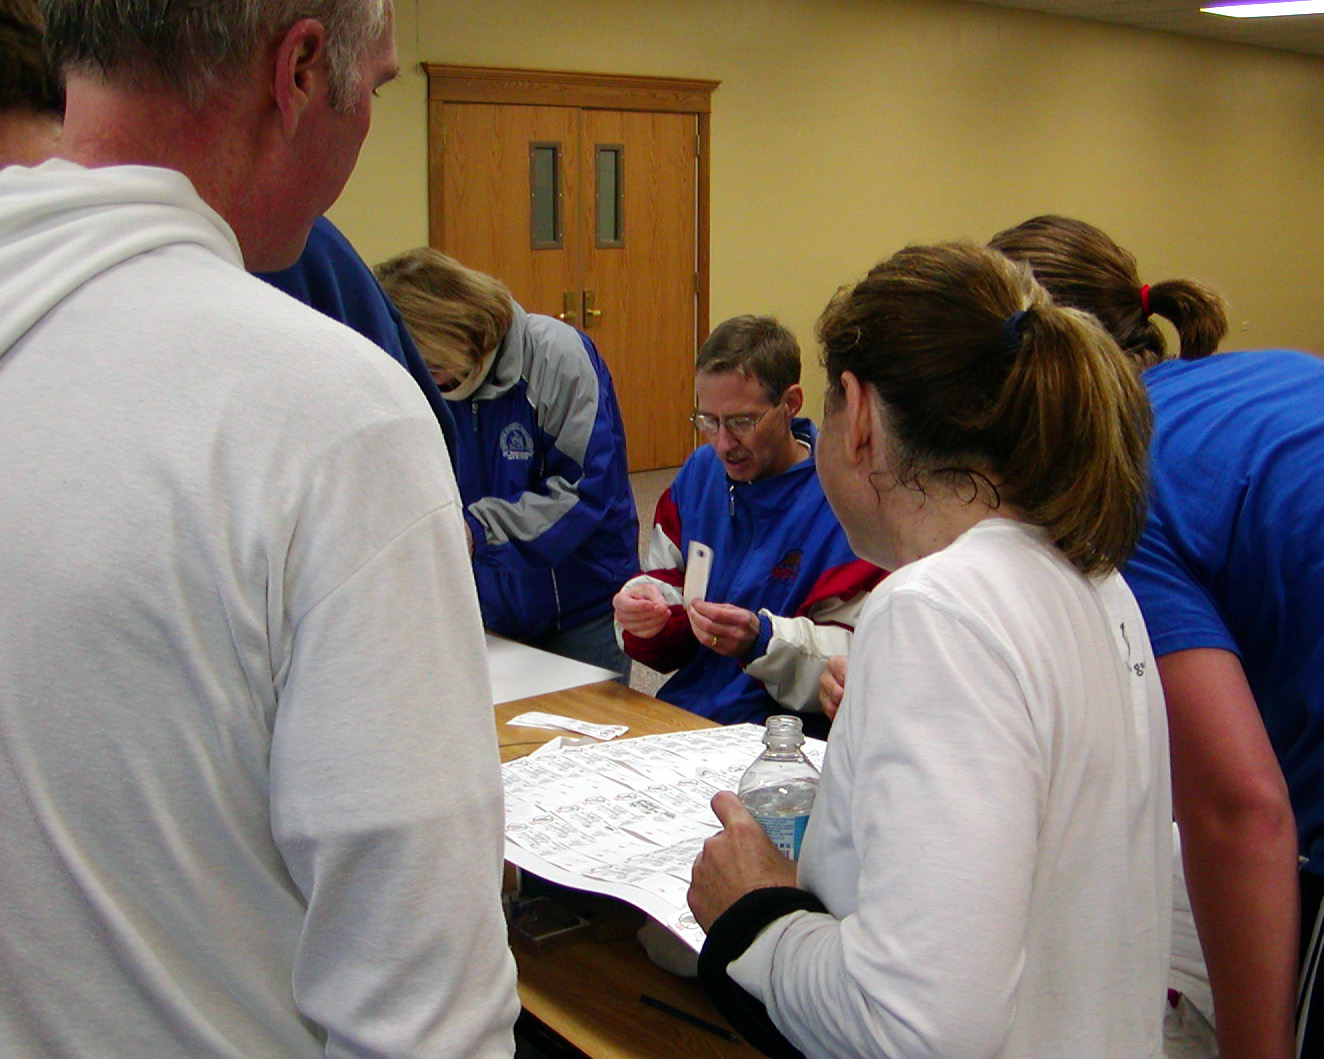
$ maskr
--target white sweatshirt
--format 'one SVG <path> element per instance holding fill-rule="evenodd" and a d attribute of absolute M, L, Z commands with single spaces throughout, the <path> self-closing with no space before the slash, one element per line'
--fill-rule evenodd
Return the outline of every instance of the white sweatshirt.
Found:
<path fill-rule="evenodd" d="M 367 341 L 244 273 L 233 234 L 178 173 L 132 166 L 88 170 L 61 161 L 0 172 L 0 813 L 4 837 L 0 868 L 0 1055 L 47 1057 L 509 1057 L 518 1004 L 499 904 L 502 809 L 489 680 L 456 491 L 435 421 L 409 377 Z"/>
<path fill-rule="evenodd" d="M 896 571 L 875 590 L 855 631 L 844 702 L 834 723 L 817 798 L 799 861 L 799 884 L 820 897 L 831 914 L 796 912 L 774 920 L 727 972 L 764 1004 L 777 1027 L 808 1057 L 1139 1059 L 1160 1055 L 1170 927 L 1170 796 L 1165 713 L 1154 661 L 1137 604 L 1118 574 L 1093 582 L 1079 575 L 1036 529 L 996 517 L 981 522 L 945 550 Z"/>

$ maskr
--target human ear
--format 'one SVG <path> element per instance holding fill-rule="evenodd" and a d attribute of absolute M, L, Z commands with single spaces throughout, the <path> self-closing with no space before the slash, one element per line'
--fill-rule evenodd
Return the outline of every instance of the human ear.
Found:
<path fill-rule="evenodd" d="M 281 115 L 282 129 L 287 138 L 293 138 L 304 116 L 315 102 L 327 96 L 326 34 L 322 23 L 314 19 L 302 19 L 290 26 L 276 46 L 273 75 L 273 97 Z"/>
<path fill-rule="evenodd" d="M 783 395 L 783 400 L 787 406 L 790 414 L 793 418 L 803 408 L 804 396 L 803 388 L 798 384 L 792 384 Z"/>
<path fill-rule="evenodd" d="M 842 428 L 840 434 L 844 457 L 849 464 L 870 463 L 875 437 L 875 426 L 874 417 L 875 403 L 870 392 L 851 371 L 843 371 L 839 379 L 842 392 L 841 403 Z"/>

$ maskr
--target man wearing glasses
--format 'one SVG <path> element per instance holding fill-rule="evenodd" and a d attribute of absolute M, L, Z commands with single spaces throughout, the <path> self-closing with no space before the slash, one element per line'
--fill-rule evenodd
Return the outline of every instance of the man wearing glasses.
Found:
<path fill-rule="evenodd" d="M 793 335 L 769 316 L 738 316 L 719 325 L 704 343 L 696 362 L 694 427 L 709 441 L 688 459 L 659 501 L 644 573 L 628 581 L 614 599 L 615 622 L 629 656 L 661 672 L 677 671 L 658 692 L 660 698 L 722 723 L 761 722 L 771 713 L 791 711 L 807 714 L 806 727 L 821 732 L 827 728 L 818 703 L 818 680 L 830 655 L 845 653 L 859 608 L 884 573 L 854 556 L 822 492 L 813 464 L 814 423 L 797 415 L 803 403 L 799 348 Z M 711 564 L 705 596 L 683 605 L 682 589 L 691 541 L 711 549 Z"/>

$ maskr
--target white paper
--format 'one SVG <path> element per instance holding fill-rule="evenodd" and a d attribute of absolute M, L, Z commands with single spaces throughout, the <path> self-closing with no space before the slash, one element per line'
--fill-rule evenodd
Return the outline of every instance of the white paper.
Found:
<path fill-rule="evenodd" d="M 557 728 L 588 736 L 601 741 L 610 740 L 626 733 L 630 729 L 625 725 L 613 725 L 597 724 L 566 716 L 536 711 L 530 711 L 518 715 L 505 722 L 513 726 L 547 728 Z"/>
<path fill-rule="evenodd" d="M 705 600 L 708 586 L 712 557 L 712 551 L 710 547 L 693 539 L 689 544 L 682 593 L 682 604 L 687 607 L 694 599 Z"/>
<path fill-rule="evenodd" d="M 498 704 L 600 682 L 617 679 L 619 674 L 604 668 L 590 665 L 496 636 L 490 632 L 485 634 L 489 669 L 492 683 L 494 703 Z"/>
<path fill-rule="evenodd" d="M 705 839 L 721 827 L 708 804 L 717 790 L 735 790 L 745 769 L 762 750 L 763 726 L 745 724 L 563 748 L 560 752 L 519 759 L 503 764 L 506 804 L 506 859 L 519 867 L 558 884 L 613 896 L 631 903 L 673 931 L 697 953 L 705 937 L 685 904 L 692 864 Z M 820 768 L 826 743 L 806 738 L 805 754 Z"/>

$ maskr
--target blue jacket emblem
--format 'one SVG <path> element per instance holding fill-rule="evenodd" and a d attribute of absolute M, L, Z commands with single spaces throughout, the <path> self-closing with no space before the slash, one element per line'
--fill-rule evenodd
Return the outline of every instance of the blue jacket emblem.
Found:
<path fill-rule="evenodd" d="M 501 431 L 499 440 L 500 450 L 504 459 L 525 461 L 532 459 L 534 452 L 534 445 L 533 440 L 527 429 L 520 422 L 512 422 Z"/>

